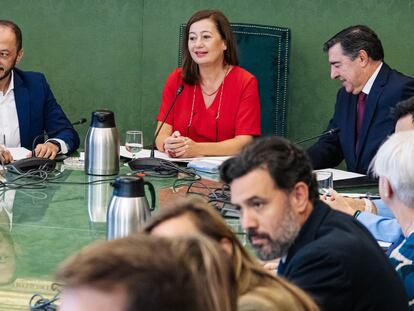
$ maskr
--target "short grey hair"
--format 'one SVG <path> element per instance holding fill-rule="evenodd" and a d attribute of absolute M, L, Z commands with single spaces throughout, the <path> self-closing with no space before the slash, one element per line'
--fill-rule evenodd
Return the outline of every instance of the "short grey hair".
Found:
<path fill-rule="evenodd" d="M 391 185 L 392 189 L 400 200 L 408 207 L 414 208 L 414 136 L 414 130 L 404 131 L 393 134 L 379 149 L 370 166 L 375 176 L 380 177 L 386 177 Z"/>

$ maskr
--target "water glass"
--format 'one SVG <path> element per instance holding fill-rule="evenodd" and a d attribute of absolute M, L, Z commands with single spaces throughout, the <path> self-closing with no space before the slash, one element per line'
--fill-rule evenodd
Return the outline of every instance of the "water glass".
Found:
<path fill-rule="evenodd" d="M 330 191 L 328 190 L 333 188 L 333 173 L 329 171 L 317 171 L 315 172 L 318 185 L 318 189 L 320 194 L 326 194 Z"/>
<path fill-rule="evenodd" d="M 132 153 L 133 158 L 136 158 L 137 153 L 140 152 L 143 148 L 143 135 L 142 131 L 130 130 L 126 132 L 126 136 L 125 145 L 126 150 Z"/>

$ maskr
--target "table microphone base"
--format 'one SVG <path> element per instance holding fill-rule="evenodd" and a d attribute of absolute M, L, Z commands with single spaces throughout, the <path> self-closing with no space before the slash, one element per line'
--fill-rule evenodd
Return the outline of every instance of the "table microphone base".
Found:
<path fill-rule="evenodd" d="M 170 161 L 164 159 L 152 157 L 142 158 L 134 159 L 128 162 L 129 167 L 134 171 L 150 171 L 158 173 L 164 175 L 177 174 L 176 164 L 175 164 Z"/>

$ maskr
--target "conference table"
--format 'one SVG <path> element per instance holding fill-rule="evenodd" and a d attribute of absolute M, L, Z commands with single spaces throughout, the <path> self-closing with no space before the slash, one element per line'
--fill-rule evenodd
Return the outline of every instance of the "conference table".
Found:
<path fill-rule="evenodd" d="M 113 189 L 111 185 L 116 176 L 87 176 L 83 170 L 75 170 L 61 165 L 59 178 L 53 179 L 44 186 L 39 188 L 31 189 L 0 190 L 0 311 L 23 310 L 28 310 L 29 300 L 36 292 L 49 299 L 57 293 L 53 288 L 54 275 L 59 265 L 63 260 L 83 247 L 99 240 L 106 241 L 106 213 Z M 164 178 L 145 176 L 144 179 L 154 185 L 157 194 L 156 203 L 156 209 L 173 198 L 175 194 L 172 187 L 176 178 Z M 244 245 L 249 246 L 238 219 L 227 218 L 226 220 L 239 237 Z M 203 185 L 216 186 L 217 175 L 206 174 L 202 180 Z M 129 168 L 122 164 L 119 175 L 123 175 L 131 173 Z M 179 195 L 186 195 L 184 182 L 184 191 L 179 191 Z M 150 196 L 148 192 L 147 197 L 150 202 Z M 12 175 L 7 179 L 16 177 Z M 361 190 L 356 187 L 355 191 Z"/>
<path fill-rule="evenodd" d="M 0 190 L 0 311 L 23 310 L 28 310 L 29 299 L 37 292 L 50 300 L 56 293 L 52 288 L 55 273 L 60 263 L 66 258 L 83 247 L 98 240 L 106 240 L 106 213 L 113 189 L 110 183 L 114 180 L 116 176 L 87 176 L 83 170 L 75 170 L 66 168 L 62 164 L 60 177 L 52 180 L 43 187 L 38 189 L 32 189 Z M 172 192 L 171 188 L 176 178 L 162 178 L 145 176 L 145 180 L 153 184 L 157 193 L 156 208 L 162 203 L 171 199 Z M 227 219 L 228 222 L 246 243 L 244 234 L 237 219 Z M 121 166 L 120 175 L 131 173 L 128 167 Z M 7 179 L 17 177 L 8 173 Z M 147 197 L 150 202 L 150 196 L 148 192 Z M 211 175 L 212 179 L 218 176 Z"/>

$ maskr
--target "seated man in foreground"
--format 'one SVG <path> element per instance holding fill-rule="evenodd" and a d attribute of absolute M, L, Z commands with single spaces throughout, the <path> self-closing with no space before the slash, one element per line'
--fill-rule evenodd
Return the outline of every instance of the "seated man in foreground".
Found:
<path fill-rule="evenodd" d="M 32 151 L 32 145 L 36 144 L 34 152 L 35 156 L 54 159 L 58 153 L 71 153 L 79 147 L 79 137 L 54 97 L 50 88 L 43 74 L 39 73 L 21 71 L 15 67 L 23 57 L 24 51 L 22 45 L 22 34 L 20 29 L 15 23 L 5 20 L 0 20 L 0 98 L 3 102 L 0 106 L 0 145 L 0 156 L 5 163 L 11 162 L 13 159 L 7 147 L 24 147 Z M 44 143 L 43 134 L 46 132 L 50 139 Z"/>
<path fill-rule="evenodd" d="M 309 159 L 303 150 L 287 140 L 277 137 L 264 137 L 256 140 L 245 147 L 239 155 L 223 163 L 220 174 L 223 181 L 231 185 L 231 202 L 241 209 L 241 224 L 246 231 L 249 239 L 258 256 L 263 260 L 270 260 L 281 257 L 278 273 L 294 283 L 312 295 L 323 310 L 408 310 L 407 299 L 402 284 L 389 261 L 374 239 L 364 226 L 351 217 L 331 209 L 319 199 L 316 180 L 312 172 L 312 167 Z"/>

